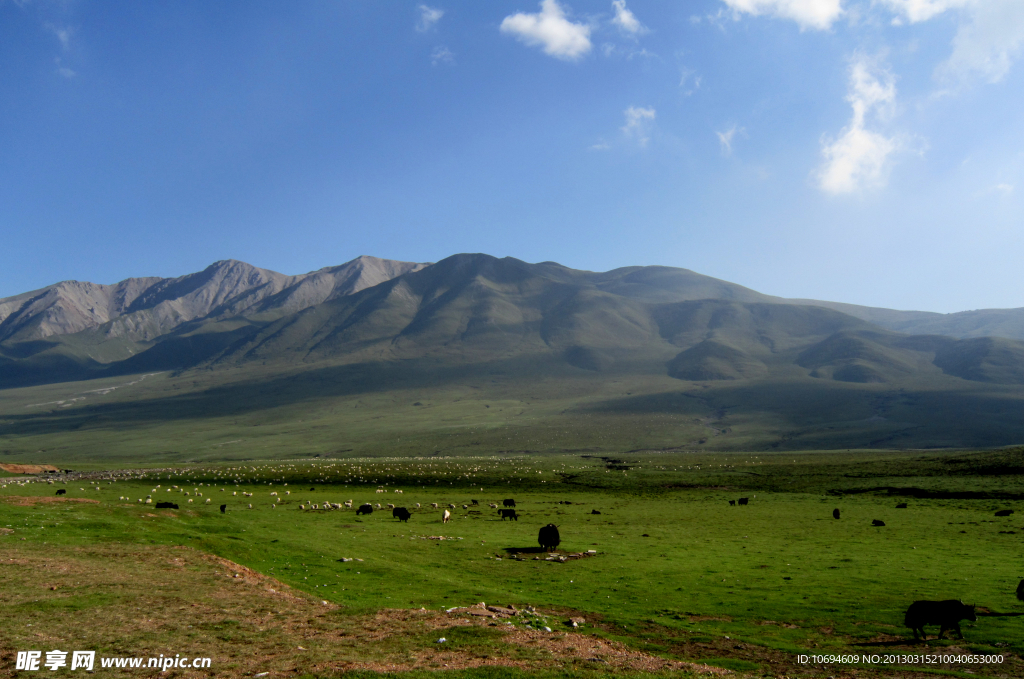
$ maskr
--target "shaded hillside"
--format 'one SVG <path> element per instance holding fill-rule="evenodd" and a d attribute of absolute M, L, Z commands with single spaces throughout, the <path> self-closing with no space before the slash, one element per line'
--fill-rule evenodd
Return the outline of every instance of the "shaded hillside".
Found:
<path fill-rule="evenodd" d="M 1024 340 L 1024 308 L 1002 309 L 984 309 L 943 314 L 933 312 L 905 311 L 818 300 L 773 298 L 780 303 L 801 304 L 827 307 L 869 322 L 890 330 L 910 334 L 925 334 L 944 335 L 962 339 L 982 337 L 1001 337 L 1020 340 Z"/>

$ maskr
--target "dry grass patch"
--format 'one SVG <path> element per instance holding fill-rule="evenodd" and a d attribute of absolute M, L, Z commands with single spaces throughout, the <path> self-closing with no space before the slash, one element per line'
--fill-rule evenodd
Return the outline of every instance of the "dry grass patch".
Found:
<path fill-rule="evenodd" d="M 170 671 L 167 676 L 240 677 L 262 672 L 331 676 L 347 670 L 393 671 L 473 668 L 487 666 L 541 669 L 592 667 L 625 670 L 683 670 L 718 673 L 722 670 L 667 660 L 631 650 L 622 645 L 575 633 L 550 633 L 514 628 L 485 619 L 470 619 L 427 610 L 384 609 L 370 615 L 349 613 L 236 563 L 189 548 L 110 545 L 76 548 L 18 544 L 0 554 L 0 596 L 5 602 L 5 624 L 0 627 L 0 677 L 13 677 L 13 654 L 18 650 L 96 650 L 98 656 L 152 657 L 177 654 L 213 658 L 212 671 Z"/>
<path fill-rule="evenodd" d="M 17 506 L 31 506 L 40 504 L 63 503 L 71 502 L 74 503 L 83 503 L 100 504 L 99 500 L 83 498 L 76 498 L 61 496 L 25 496 L 9 495 L 2 498 L 10 504 Z"/>

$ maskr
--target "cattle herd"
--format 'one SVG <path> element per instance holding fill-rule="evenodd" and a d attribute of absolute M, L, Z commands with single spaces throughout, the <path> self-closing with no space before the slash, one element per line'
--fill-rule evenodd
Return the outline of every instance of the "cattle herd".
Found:
<path fill-rule="evenodd" d="M 926 640 L 924 626 L 931 625 L 939 627 L 938 638 L 942 639 L 947 631 L 955 631 L 962 640 L 963 636 L 960 626 L 962 620 L 977 621 L 975 607 L 958 600 L 947 600 L 937 601 L 919 600 L 912 603 L 905 613 L 904 624 L 913 631 L 915 640 Z M 539 529 L 537 542 L 544 551 L 556 550 L 562 541 L 557 526 L 549 523 Z M 502 521 L 519 519 L 514 498 L 503 499 L 501 507 L 494 503 L 489 503 L 489 507 L 496 510 Z M 320 504 L 301 504 L 302 509 L 331 509 L 352 508 L 354 502 L 350 500 L 341 504 L 325 502 Z M 408 522 L 412 515 L 408 508 L 388 504 L 394 518 L 401 522 Z M 374 504 L 365 503 L 356 508 L 356 515 L 371 515 L 374 510 Z M 441 519 L 444 524 L 450 522 L 456 505 L 450 504 L 442 512 Z M 178 509 L 179 505 L 172 502 L 156 502 L 156 509 Z M 748 505 L 751 498 L 744 497 L 728 501 L 729 506 Z M 1024 603 L 1024 579 L 1016 587 L 1016 598 Z M 1005 517 L 1013 514 L 1013 510 L 998 510 L 994 516 Z M 834 508 L 831 513 L 834 519 L 839 520 L 841 516 L 840 508 Z M 478 500 L 471 500 L 470 504 L 462 504 L 463 509 L 479 506 Z M 871 526 L 885 527 L 883 520 L 873 519 Z M 908 508 L 906 502 L 895 505 L 900 509 Z M 225 513 L 228 505 L 222 504 L 219 512 Z M 56 495 L 64 495 L 66 490 L 58 489 Z M 438 503 L 431 503 L 431 508 L 439 509 Z M 591 514 L 600 514 L 599 510 L 592 510 Z M 381 510 L 381 504 L 377 503 L 376 508 Z"/>

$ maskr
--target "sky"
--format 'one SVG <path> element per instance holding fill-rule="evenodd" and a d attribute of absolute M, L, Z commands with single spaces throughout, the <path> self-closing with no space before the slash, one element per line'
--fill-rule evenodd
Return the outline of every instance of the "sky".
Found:
<path fill-rule="evenodd" d="M 179 276 L 227 258 L 294 275 L 365 255 L 425 263 L 464 251 L 599 271 L 642 264 L 682 267 L 775 295 L 944 312 L 1024 305 L 1024 2 L 1017 0 L 432 0 L 426 2 L 205 0 L 156 3 L 80 0 L 0 0 L 0 298 L 70 279 L 109 284 L 133 276 Z"/>

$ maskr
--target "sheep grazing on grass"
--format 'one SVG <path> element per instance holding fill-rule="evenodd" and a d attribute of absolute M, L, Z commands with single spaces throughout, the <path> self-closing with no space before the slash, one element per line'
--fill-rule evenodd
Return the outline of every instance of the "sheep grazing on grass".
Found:
<path fill-rule="evenodd" d="M 435 503 L 431 503 L 431 507 L 434 509 L 436 509 L 439 507 L 438 503 L 434 502 Z"/>
<path fill-rule="evenodd" d="M 446 508 L 443 512 L 442 517 L 442 521 L 443 523 L 447 523 L 449 522 L 451 518 L 451 514 L 449 510 L 447 509 Z"/>

